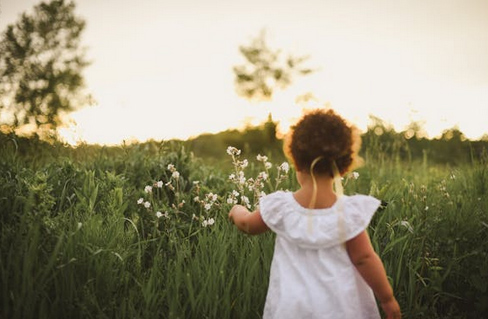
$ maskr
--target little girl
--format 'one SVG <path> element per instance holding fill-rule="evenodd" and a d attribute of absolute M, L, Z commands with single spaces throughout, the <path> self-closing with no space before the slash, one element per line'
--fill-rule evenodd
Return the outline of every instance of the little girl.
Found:
<path fill-rule="evenodd" d="M 401 318 L 400 309 L 387 278 L 383 264 L 373 249 L 366 228 L 381 202 L 370 196 L 360 195 L 348 196 L 342 195 L 341 176 L 359 165 L 360 136 L 357 129 L 347 123 L 331 110 L 315 110 L 303 116 L 289 134 L 285 142 L 285 152 L 296 168 L 296 176 L 301 188 L 294 192 L 278 191 L 261 198 L 259 209 L 251 213 L 244 206 L 236 205 L 229 211 L 229 217 L 241 231 L 250 234 L 258 234 L 271 230 L 277 234 L 263 319 L 331 318 L 336 319 L 380 318 L 375 295 L 388 319 Z"/>

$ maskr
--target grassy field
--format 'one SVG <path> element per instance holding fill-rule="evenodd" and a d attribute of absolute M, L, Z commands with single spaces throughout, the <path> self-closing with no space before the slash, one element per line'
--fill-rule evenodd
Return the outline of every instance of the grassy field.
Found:
<path fill-rule="evenodd" d="M 179 143 L 153 143 L 111 148 L 70 148 L 60 145 L 21 148 L 15 140 L 3 139 L 0 148 L 0 318 L 259 318 L 264 305 L 274 237 L 271 233 L 256 237 L 242 235 L 227 220 L 227 211 L 235 201 L 255 204 L 260 192 L 297 188 L 292 168 L 288 172 L 282 158 L 259 158 L 243 153 L 233 158 L 223 149 L 220 163 L 208 163 L 194 156 Z M 376 213 L 369 230 L 374 246 L 384 263 L 405 318 L 488 318 L 488 168 L 486 158 L 455 166 L 430 164 L 427 155 L 421 160 L 405 160 L 366 145 L 364 149 L 365 165 L 343 181 L 346 194 L 365 193 L 384 200 L 385 206 Z"/>

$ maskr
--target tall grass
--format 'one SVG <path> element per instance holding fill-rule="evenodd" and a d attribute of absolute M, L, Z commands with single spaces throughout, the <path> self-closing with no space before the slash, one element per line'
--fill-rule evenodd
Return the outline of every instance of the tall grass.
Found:
<path fill-rule="evenodd" d="M 13 141 L 0 147 L 0 282 L 0 318 L 260 318 L 265 299 L 274 238 L 272 233 L 253 238 L 240 233 L 227 221 L 228 197 L 237 187 L 228 176 L 235 171 L 231 160 L 222 149 L 223 165 L 207 166 L 177 143 L 114 149 L 104 148 L 84 154 L 77 150 L 40 151 L 50 159 L 30 161 L 32 154 L 19 154 Z M 388 157 L 379 149 L 370 148 L 365 151 L 366 165 L 358 170 L 359 179 L 345 178 L 345 193 L 366 193 L 380 198 L 384 204 L 374 217 L 369 230 L 375 249 L 382 259 L 406 318 L 488 318 L 488 198 L 487 194 L 488 170 L 485 162 L 475 162 L 453 168 L 429 164 L 427 156 L 419 163 Z M 260 162 L 250 158 L 245 177 L 258 176 L 264 169 Z M 295 189 L 296 185 L 291 170 L 279 186 L 284 189 Z M 282 160 L 278 159 L 267 172 L 270 178 L 277 178 L 276 167 Z M 262 183 L 262 189 L 267 192 L 275 188 L 274 184 Z M 151 204 L 149 208 L 137 203 L 140 197 Z M 218 194 L 216 200 L 211 199 L 207 194 Z M 151 192 L 144 192 L 146 186 L 152 186 Z M 212 218 L 214 224 L 204 224 Z M 177 180 L 172 174 L 178 170 Z"/>

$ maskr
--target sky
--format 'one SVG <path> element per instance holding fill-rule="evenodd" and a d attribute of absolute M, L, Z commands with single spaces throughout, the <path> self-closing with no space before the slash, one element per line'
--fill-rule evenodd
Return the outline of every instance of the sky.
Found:
<path fill-rule="evenodd" d="M 412 121 L 421 123 L 429 137 L 436 137 L 447 129 L 458 127 L 468 138 L 477 139 L 488 132 L 488 0 L 250 0 L 246 1 L 228 0 L 77 0 L 76 12 L 88 23 L 81 39 L 92 64 L 85 69 L 86 90 L 94 96 L 95 104 L 71 113 L 71 125 L 61 131 L 69 143 L 85 142 L 111 145 L 134 140 L 188 138 L 206 132 L 211 133 L 263 122 L 271 112 L 283 133 L 300 114 L 303 106 L 296 103 L 296 97 L 311 92 L 316 98 L 306 107 L 331 107 L 365 131 L 372 114 L 401 131 Z M 278 91 L 270 102 L 249 102 L 235 93 L 232 67 L 244 63 L 238 48 L 256 38 L 263 29 L 269 46 L 297 56 L 309 55 L 307 65 L 319 70 L 311 75 L 299 78 L 286 90 Z M 17 20 L 20 13 L 31 10 L 38 0 L 0 0 L 0 31 Z"/>

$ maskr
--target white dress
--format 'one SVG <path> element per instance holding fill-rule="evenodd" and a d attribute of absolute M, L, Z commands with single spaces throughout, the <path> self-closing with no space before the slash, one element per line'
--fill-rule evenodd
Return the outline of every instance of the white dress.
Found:
<path fill-rule="evenodd" d="M 271 267 L 268 291 L 263 315 L 265 319 L 289 319 L 321 318 L 340 319 L 357 318 L 379 319 L 380 316 L 373 292 L 358 272 L 350 260 L 344 245 L 345 241 L 353 238 L 366 229 L 373 215 L 381 203 L 378 199 L 366 195 L 341 196 L 332 207 L 323 209 L 308 209 L 301 206 L 294 198 L 291 192 L 278 191 L 260 199 L 260 210 L 263 220 L 269 228 L 277 234 Z"/>

